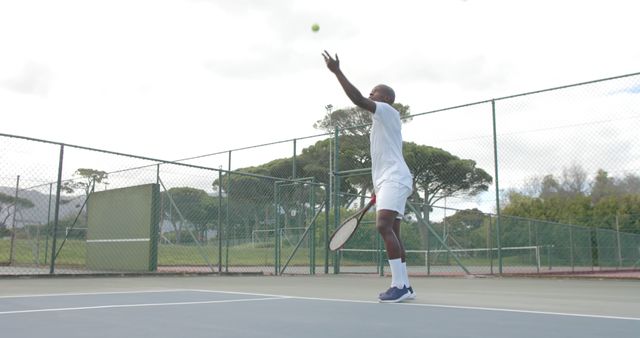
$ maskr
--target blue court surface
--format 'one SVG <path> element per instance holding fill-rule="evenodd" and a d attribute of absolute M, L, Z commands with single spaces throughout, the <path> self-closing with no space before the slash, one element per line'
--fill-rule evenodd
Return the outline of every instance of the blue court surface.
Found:
<path fill-rule="evenodd" d="M 142 289 L 145 279 L 134 280 L 131 290 L 125 290 L 126 280 L 87 279 L 88 283 L 95 285 L 85 292 L 72 292 L 22 293 L 0 296 L 0 331 L 2 337 L 79 337 L 231 337 L 459 337 L 635 337 L 640 337 L 640 317 L 604 314 L 597 314 L 597 310 L 577 313 L 533 310 L 528 306 L 502 308 L 449 304 L 432 304 L 426 299 L 396 304 L 382 304 L 372 300 L 363 299 L 354 291 L 354 297 L 346 297 L 342 293 L 340 298 L 302 296 L 294 290 L 290 294 L 232 291 L 234 278 L 223 280 L 223 290 L 186 288 L 182 289 L 161 288 L 162 283 L 149 279 L 148 290 Z M 244 290 L 249 285 L 243 280 L 239 280 L 237 289 Z M 95 291 L 100 281 L 109 291 Z M 258 287 L 262 278 L 255 278 L 252 283 Z M 303 283 L 308 283 L 314 279 L 298 279 Z M 294 285 L 296 281 L 291 279 L 284 284 Z M 277 276 L 265 284 L 277 282 Z M 50 289 L 66 289 L 62 285 Z M 182 283 L 177 279 L 174 284 L 193 284 Z M 36 281 L 45 286 L 46 281 Z M 365 277 L 365 285 L 371 282 Z M 24 281 L 12 280 L 18 284 Z M 514 292 L 512 288 L 504 292 Z M 427 297 L 431 291 L 424 293 Z"/>

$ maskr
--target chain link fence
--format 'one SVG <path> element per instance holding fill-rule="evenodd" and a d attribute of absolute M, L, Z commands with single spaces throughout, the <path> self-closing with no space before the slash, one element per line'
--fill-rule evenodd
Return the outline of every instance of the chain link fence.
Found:
<path fill-rule="evenodd" d="M 374 210 L 367 215 L 357 233 L 341 251 L 334 253 L 326 250 L 327 237 L 344 218 L 365 203 L 371 194 L 368 114 L 347 109 L 333 111 L 327 106 L 327 117 L 317 126 L 328 133 L 198 156 L 172 162 L 10 135 L 0 134 L 0 275 L 114 273 L 370 273 L 385 274 L 386 255 L 375 225 Z M 640 145 L 636 135 L 640 125 L 640 73 L 473 103 L 410 116 L 402 105 L 404 156 L 414 176 L 414 193 L 409 202 L 401 232 L 410 272 L 415 275 L 587 273 L 598 270 L 640 270 Z M 140 186 L 150 186 L 148 196 L 133 191 Z"/>
<path fill-rule="evenodd" d="M 623 76 L 489 100 L 405 117 L 403 128 L 405 159 L 414 177 L 414 191 L 401 233 L 407 254 L 409 269 L 414 274 L 440 275 L 461 274 L 519 274 L 572 273 L 611 270 L 639 270 L 640 246 L 637 239 L 640 233 L 640 145 L 636 136 L 640 123 L 640 75 L 632 74 Z M 368 123 L 356 127 L 339 129 L 335 153 L 339 155 L 334 164 L 336 179 L 335 199 L 343 208 L 352 206 L 351 194 L 370 195 Z M 375 229 L 372 225 L 339 254 L 341 271 L 383 273 L 386 259 Z"/>
<path fill-rule="evenodd" d="M 178 273 L 315 273 L 316 266 L 325 266 L 323 248 L 317 248 L 317 236 L 326 231 L 326 218 L 323 213 L 328 188 L 312 178 L 294 179 L 264 175 L 260 172 L 237 172 L 134 156 L 2 134 L 0 138 L 1 149 L 0 206 L 0 275 L 46 274 Z M 149 186 L 147 193 L 139 191 Z"/>

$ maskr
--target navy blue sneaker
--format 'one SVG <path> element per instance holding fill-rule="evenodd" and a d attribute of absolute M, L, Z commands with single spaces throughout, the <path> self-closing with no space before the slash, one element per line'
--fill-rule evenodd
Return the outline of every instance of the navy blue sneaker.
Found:
<path fill-rule="evenodd" d="M 386 294 L 390 292 L 391 292 L 391 290 L 395 287 L 390 287 L 390 288 L 386 290 L 386 291 L 379 294 L 379 299 L 385 295 Z"/>
<path fill-rule="evenodd" d="M 408 288 L 404 287 L 401 289 L 397 287 L 392 287 L 384 293 L 379 296 L 379 301 L 382 302 L 393 303 L 400 302 L 404 300 L 409 298 L 411 295 Z"/>

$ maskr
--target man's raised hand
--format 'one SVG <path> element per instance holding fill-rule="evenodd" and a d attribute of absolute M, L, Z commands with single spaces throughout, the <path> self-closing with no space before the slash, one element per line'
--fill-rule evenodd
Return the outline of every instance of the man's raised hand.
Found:
<path fill-rule="evenodd" d="M 337 54 L 335 55 L 335 59 L 325 50 L 323 54 L 322 54 L 326 63 L 327 67 L 331 72 L 335 73 L 339 71 L 340 70 L 339 65 L 339 59 Z"/>

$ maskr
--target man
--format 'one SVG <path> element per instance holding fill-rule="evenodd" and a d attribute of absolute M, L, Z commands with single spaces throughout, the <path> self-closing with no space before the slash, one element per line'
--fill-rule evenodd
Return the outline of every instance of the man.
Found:
<path fill-rule="evenodd" d="M 400 238 L 400 225 L 404 212 L 406 200 L 412 194 L 412 177 L 403 157 L 402 148 L 401 122 L 399 112 L 391 106 L 395 100 L 395 94 L 392 88 L 382 84 L 374 87 L 368 98 L 363 97 L 359 90 L 349 82 L 341 70 L 337 53 L 335 59 L 325 50 L 323 56 L 329 70 L 334 73 L 343 89 L 351 101 L 356 105 L 372 113 L 373 122 L 370 135 L 370 148 L 372 163 L 372 177 L 377 207 L 376 226 L 383 239 L 387 253 L 392 276 L 391 286 L 387 291 L 380 294 L 378 299 L 382 302 L 398 302 L 416 297 L 409 283 L 406 267 L 405 251 Z"/>

